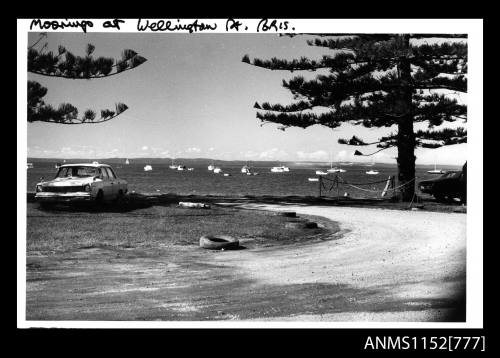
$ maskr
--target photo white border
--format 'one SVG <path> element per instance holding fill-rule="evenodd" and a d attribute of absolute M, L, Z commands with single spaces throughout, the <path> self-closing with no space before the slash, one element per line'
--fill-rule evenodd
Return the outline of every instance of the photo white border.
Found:
<path fill-rule="evenodd" d="M 26 196 L 27 122 L 26 118 L 27 88 L 27 36 L 32 19 L 18 19 L 17 24 L 17 216 L 17 324 L 19 328 L 41 327 L 46 328 L 56 327 L 61 328 L 483 328 L 483 154 L 483 19 L 284 19 L 280 20 L 289 22 L 298 33 L 468 33 L 468 135 L 467 152 L 468 162 L 467 249 L 467 285 L 466 322 L 451 323 L 431 322 L 259 322 L 233 321 L 215 321 L 189 322 L 183 321 L 149 322 L 127 321 L 26 321 Z M 121 30 L 105 29 L 99 26 L 88 28 L 86 32 L 139 32 L 136 27 L 137 19 L 125 19 L 126 23 L 121 25 Z M 197 32 L 198 34 L 221 33 L 235 33 L 235 31 L 225 32 L 226 19 L 200 19 L 199 22 L 219 24 L 215 31 Z M 238 33 L 255 33 L 259 19 L 238 19 L 250 28 Z M 32 29 L 37 32 L 82 32 L 69 28 L 61 30 L 46 30 Z M 108 19 L 90 19 L 97 25 Z M 181 23 L 190 23 L 196 19 L 181 19 Z M 170 34 L 173 32 L 145 32 Z M 170 19 L 174 24 L 178 19 Z M 175 33 L 187 33 L 187 31 L 179 31 Z"/>

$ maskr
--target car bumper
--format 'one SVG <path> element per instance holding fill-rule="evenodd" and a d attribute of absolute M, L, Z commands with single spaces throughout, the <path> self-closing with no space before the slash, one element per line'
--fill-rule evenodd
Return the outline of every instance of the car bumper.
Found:
<path fill-rule="evenodd" d="M 39 192 L 35 194 L 35 200 L 41 202 L 52 202 L 56 203 L 67 202 L 87 202 L 93 199 L 90 193 L 86 192 L 62 193 Z"/>

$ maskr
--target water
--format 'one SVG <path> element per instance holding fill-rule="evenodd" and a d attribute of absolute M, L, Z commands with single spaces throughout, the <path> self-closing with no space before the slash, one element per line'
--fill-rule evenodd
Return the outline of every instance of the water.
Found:
<path fill-rule="evenodd" d="M 317 196 L 319 191 L 319 182 L 309 182 L 308 178 L 317 177 L 314 170 L 326 170 L 330 165 L 300 166 L 288 165 L 291 171 L 284 173 L 271 173 L 270 168 L 274 165 L 264 166 L 253 166 L 252 170 L 260 174 L 255 176 L 248 176 L 240 172 L 242 165 L 238 164 L 221 165 L 224 172 L 232 175 L 226 177 L 221 174 L 215 174 L 207 170 L 207 165 L 187 165 L 195 168 L 194 171 L 179 171 L 168 168 L 169 163 L 159 164 L 152 164 L 153 170 L 147 172 L 143 170 L 145 163 L 117 164 L 110 163 L 118 177 L 125 179 L 128 183 L 129 191 L 145 193 L 173 193 L 181 195 L 229 195 L 236 196 L 251 195 L 258 196 L 262 195 L 285 196 L 289 195 L 306 196 Z M 361 165 L 342 166 L 347 172 L 338 174 L 349 182 L 357 184 L 378 181 L 385 181 L 390 175 L 397 175 L 397 169 L 395 165 L 387 164 L 377 164 L 372 167 Z M 36 183 L 43 177 L 47 180 L 54 177 L 57 170 L 54 166 L 57 161 L 49 162 L 32 160 L 34 167 L 27 170 L 27 191 L 34 191 Z M 352 197 L 380 197 L 380 193 L 374 193 L 362 190 L 345 185 L 340 185 L 338 192 L 342 196 L 346 191 Z M 417 181 L 436 177 L 436 175 L 428 174 L 427 170 L 433 169 L 433 166 L 417 166 L 416 173 Z M 379 191 L 383 190 L 385 182 L 376 184 L 359 186 L 365 189 Z M 379 175 L 368 175 L 364 173 L 372 169 L 379 170 Z M 323 195 L 336 196 L 337 188 L 329 192 L 323 191 Z M 459 167 L 441 167 L 445 169 L 462 169 Z M 333 179 L 336 174 L 330 174 L 324 177 Z M 331 186 L 330 181 L 325 181 L 326 188 Z"/>

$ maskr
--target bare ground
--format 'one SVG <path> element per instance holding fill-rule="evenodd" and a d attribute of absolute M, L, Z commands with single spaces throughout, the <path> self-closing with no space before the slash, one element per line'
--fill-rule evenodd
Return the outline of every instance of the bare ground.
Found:
<path fill-rule="evenodd" d="M 210 251 L 191 246 L 170 246 L 150 248 L 120 248 L 98 247 L 82 248 L 49 256 L 35 255 L 27 257 L 27 320 L 174 320 L 342 321 L 465 321 L 465 302 L 466 214 L 360 208 L 313 206 L 291 206 L 244 204 L 246 208 L 295 211 L 299 213 L 326 217 L 339 223 L 342 231 L 330 240 L 320 242 L 267 248 L 252 248 L 251 242 L 247 242 L 249 249 L 233 251 Z"/>

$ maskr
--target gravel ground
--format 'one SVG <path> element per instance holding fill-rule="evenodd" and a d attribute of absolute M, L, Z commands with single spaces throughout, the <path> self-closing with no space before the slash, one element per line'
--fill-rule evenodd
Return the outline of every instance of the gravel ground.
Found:
<path fill-rule="evenodd" d="M 347 302 L 352 302 L 352 308 L 343 303 L 344 312 L 330 312 L 322 314 L 301 314 L 284 317 L 271 317 L 264 320 L 338 321 L 465 321 L 464 298 L 465 294 L 466 244 L 466 215 L 461 214 L 358 208 L 287 206 L 286 210 L 304 214 L 322 216 L 338 222 L 344 234 L 340 239 L 302 247 L 290 247 L 285 250 L 266 253 L 256 253 L 231 252 L 216 263 L 236 267 L 252 279 L 267 285 L 325 284 L 348 288 L 346 294 Z M 284 210 L 283 207 L 271 205 L 252 205 L 253 209 Z M 366 293 L 357 295 L 357 291 Z"/>
<path fill-rule="evenodd" d="M 212 251 L 189 246 L 168 246 L 145 250 L 131 249 L 82 248 L 48 257 L 28 256 L 27 305 L 27 320 L 221 321 L 378 322 L 464 322 L 465 318 L 466 220 L 465 214 L 326 206 L 236 204 L 251 209 L 296 211 L 300 215 L 321 216 L 337 223 L 341 230 L 325 241 L 231 251 Z"/>

